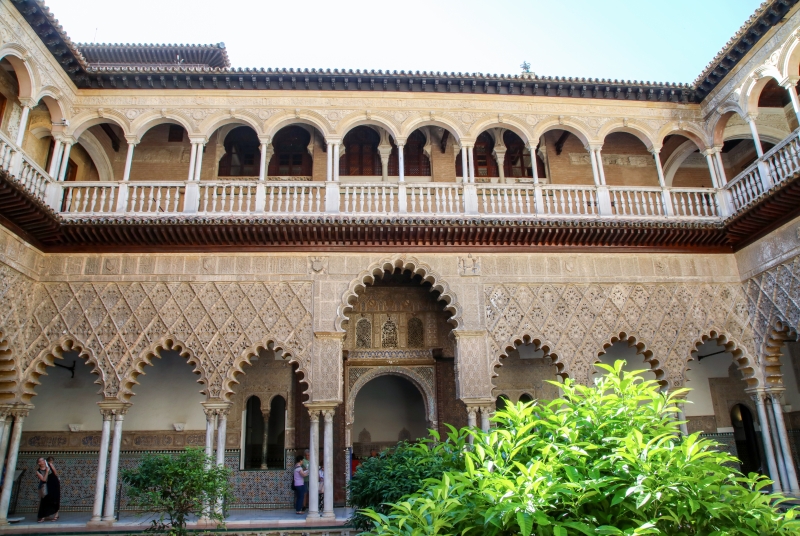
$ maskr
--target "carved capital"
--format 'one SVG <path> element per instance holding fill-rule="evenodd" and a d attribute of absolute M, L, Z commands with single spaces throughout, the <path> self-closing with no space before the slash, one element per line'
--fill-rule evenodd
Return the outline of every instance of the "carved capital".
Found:
<path fill-rule="evenodd" d="M 316 408 L 309 408 L 308 411 L 309 411 L 310 421 L 313 423 L 319 423 L 320 412 L 321 411 Z"/>
<path fill-rule="evenodd" d="M 324 419 L 325 424 L 326 423 L 332 423 L 335 414 L 335 410 L 333 409 L 326 409 L 321 411 Z"/>

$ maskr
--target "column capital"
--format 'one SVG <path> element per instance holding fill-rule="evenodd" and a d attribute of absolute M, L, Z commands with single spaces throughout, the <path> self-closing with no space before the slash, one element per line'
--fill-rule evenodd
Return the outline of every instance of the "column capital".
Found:
<path fill-rule="evenodd" d="M 30 411 L 34 409 L 34 406 L 30 404 L 18 404 L 13 407 L 9 412 L 9 416 L 10 415 L 17 419 L 23 419 L 27 417 Z"/>
<path fill-rule="evenodd" d="M 108 400 L 104 401 L 98 402 L 101 414 L 105 420 L 106 417 L 110 418 L 117 415 L 125 415 L 132 404 L 127 402 L 123 402 L 118 400 Z"/>
<path fill-rule="evenodd" d="M 307 408 L 309 413 L 310 421 L 313 423 L 318 423 L 320 419 L 320 411 L 318 408 L 310 407 L 311 408 Z"/>
<path fill-rule="evenodd" d="M 70 135 L 59 134 L 55 134 L 54 137 L 56 140 L 61 142 L 66 145 L 73 145 L 77 143 L 77 139 Z"/>
<path fill-rule="evenodd" d="M 343 139 L 344 138 L 329 137 L 327 138 L 326 139 L 326 144 L 334 145 L 341 144 Z"/>
<path fill-rule="evenodd" d="M 260 144 L 264 145 L 268 145 L 271 144 L 272 137 L 269 135 L 259 135 L 258 137 Z"/>
<path fill-rule="evenodd" d="M 599 143 L 593 142 L 584 146 L 587 151 L 599 151 L 603 148 L 603 143 Z"/>
<path fill-rule="evenodd" d="M 190 136 L 189 139 L 190 143 L 195 144 L 206 145 L 208 142 L 208 138 L 205 136 Z"/>
<path fill-rule="evenodd" d="M 758 112 L 748 112 L 744 117 L 745 122 L 750 123 L 754 123 L 756 120 L 758 116 Z"/>
<path fill-rule="evenodd" d="M 125 139 L 128 144 L 129 145 L 133 145 L 133 146 L 137 145 L 141 141 L 140 137 L 134 134 L 125 134 Z"/>
<path fill-rule="evenodd" d="M 35 103 L 32 98 L 26 97 L 20 97 L 18 99 L 22 107 L 30 109 L 34 107 Z"/>
<path fill-rule="evenodd" d="M 326 409 L 322 410 L 322 412 L 323 418 L 325 423 L 329 423 L 333 422 L 333 420 L 335 413 L 335 409 L 330 408 L 332 409 Z"/>
<path fill-rule="evenodd" d="M 702 155 L 708 157 L 708 156 L 712 156 L 715 154 L 715 150 L 712 146 L 712 148 L 706 148 L 701 151 L 701 153 Z"/>
<path fill-rule="evenodd" d="M 649 152 L 655 156 L 659 155 L 661 150 L 663 147 L 660 145 L 654 145 L 648 149 Z"/>
<path fill-rule="evenodd" d="M 219 415 L 227 415 L 230 410 L 232 406 L 232 402 L 210 401 L 200 403 L 202 404 L 204 413 L 208 416 Z"/>
<path fill-rule="evenodd" d="M 781 86 L 788 90 L 794 86 L 795 88 L 800 80 L 800 76 L 796 75 L 788 76 L 779 82 Z"/>

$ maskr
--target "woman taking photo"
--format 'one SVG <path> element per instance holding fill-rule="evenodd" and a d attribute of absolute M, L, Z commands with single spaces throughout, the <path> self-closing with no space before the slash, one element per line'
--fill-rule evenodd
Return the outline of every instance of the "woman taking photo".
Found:
<path fill-rule="evenodd" d="M 53 464 L 53 457 L 46 460 L 43 458 L 38 458 L 37 465 L 36 476 L 38 480 L 38 491 L 40 499 L 40 503 L 37 516 L 38 522 L 42 522 L 46 520 L 53 521 L 57 520 L 60 507 L 60 483 L 57 472 Z"/>
<path fill-rule="evenodd" d="M 306 491 L 304 479 L 308 476 L 309 472 L 303 468 L 304 457 L 301 455 L 297 455 L 295 461 L 296 461 L 294 469 L 293 478 L 295 497 L 295 509 L 297 515 L 302 515 L 305 496 Z"/>

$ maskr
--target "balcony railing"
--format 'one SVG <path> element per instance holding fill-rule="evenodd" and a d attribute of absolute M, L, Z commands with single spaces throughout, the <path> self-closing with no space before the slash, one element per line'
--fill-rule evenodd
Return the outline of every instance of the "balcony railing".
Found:
<path fill-rule="evenodd" d="M 378 183 L 234 180 L 200 181 L 56 182 L 12 142 L 0 133 L 0 167 L 11 174 L 30 194 L 67 218 L 110 215 L 145 216 L 192 214 L 215 215 L 308 214 L 383 215 L 396 214 L 449 216 L 462 215 L 521 218 L 538 218 L 719 221 L 747 208 L 774 187 L 800 172 L 800 128 L 720 189 L 536 184 Z"/>

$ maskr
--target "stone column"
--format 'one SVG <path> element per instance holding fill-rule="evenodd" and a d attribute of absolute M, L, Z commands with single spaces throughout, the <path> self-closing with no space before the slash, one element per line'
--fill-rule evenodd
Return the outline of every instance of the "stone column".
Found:
<path fill-rule="evenodd" d="M 199 142 L 197 145 L 197 152 L 195 164 L 195 168 L 193 180 L 196 182 L 200 181 L 204 151 L 205 142 Z"/>
<path fill-rule="evenodd" d="M 537 146 L 531 145 L 528 148 L 530 155 L 532 167 L 532 176 L 534 184 L 539 184 L 538 168 L 537 163 L 537 156 L 536 152 Z"/>
<path fill-rule="evenodd" d="M 270 143 L 268 139 L 260 139 L 260 156 L 259 177 L 259 181 L 266 181 L 267 175 L 269 160 L 268 148 Z"/>
<path fill-rule="evenodd" d="M 11 408 L 2 408 L 0 411 L 0 416 L 2 416 L 0 431 L 0 463 L 5 460 L 9 443 L 9 435 L 11 428 L 10 412 Z"/>
<path fill-rule="evenodd" d="M 778 492 L 782 491 L 780 480 L 780 476 L 775 458 L 772 441 L 769 428 L 769 422 L 764 404 L 763 395 L 763 391 L 757 391 L 750 394 L 757 405 L 757 410 L 764 448 L 768 466 L 769 476 L 773 481 L 773 491 Z"/>
<path fill-rule="evenodd" d="M 757 129 L 756 122 L 757 115 L 749 114 L 744 118 L 750 128 L 757 154 L 759 159 L 764 155 L 763 149 Z"/>
<path fill-rule="evenodd" d="M 484 432 L 488 432 L 490 428 L 490 418 L 494 410 L 493 406 L 480 406 L 481 418 L 481 428 Z"/>
<path fill-rule="evenodd" d="M 404 145 L 398 142 L 397 146 L 398 150 L 399 168 L 399 182 L 404 182 L 404 176 L 405 178 L 404 169 Z"/>
<path fill-rule="evenodd" d="M 473 428 L 477 426 L 477 414 L 480 408 L 476 406 L 467 406 L 468 426 L 469 427 Z"/>
<path fill-rule="evenodd" d="M 605 178 L 604 167 L 601 153 L 601 149 L 599 146 L 596 150 L 596 157 L 599 174 L 601 183 L 603 186 L 607 186 L 606 177 Z"/>
<path fill-rule="evenodd" d="M 327 158 L 326 167 L 326 181 L 330 183 L 333 179 L 333 164 L 332 166 L 333 158 L 333 144 L 329 142 L 327 144 L 326 160 Z"/>
<path fill-rule="evenodd" d="M 316 408 L 309 408 L 310 422 L 309 456 L 308 497 L 308 512 L 307 519 L 320 518 L 319 509 L 318 477 L 319 465 L 318 461 L 319 449 L 319 421 L 320 411 Z"/>
<path fill-rule="evenodd" d="M 124 416 L 129 406 L 124 406 L 116 409 L 114 416 L 114 429 L 109 469 L 108 486 L 106 490 L 106 495 L 105 504 L 102 521 L 113 523 L 115 521 L 114 510 L 116 499 L 120 452 Z"/>
<path fill-rule="evenodd" d="M 53 150 L 51 157 L 50 165 L 48 171 L 51 178 L 56 179 L 58 170 L 58 167 L 60 163 L 60 154 L 63 146 L 61 139 L 55 139 Z"/>
<path fill-rule="evenodd" d="M 468 157 L 467 153 L 468 151 L 467 147 L 462 145 L 461 151 L 462 169 L 462 183 L 469 183 L 468 161 Z"/>
<path fill-rule="evenodd" d="M 324 462 L 323 503 L 323 509 L 322 518 L 329 519 L 335 519 L 334 506 L 334 493 L 333 489 L 334 471 L 333 451 L 334 447 L 333 442 L 333 421 L 335 413 L 335 409 L 331 408 L 322 410 L 324 422 L 324 440 L 323 448 L 324 452 L 323 456 Z"/>
<path fill-rule="evenodd" d="M 227 427 L 227 417 L 231 406 L 228 402 L 224 407 L 219 407 L 218 412 L 217 439 L 216 461 L 216 465 L 222 467 L 225 463 L 225 451 Z M 216 507 L 217 511 L 221 514 L 223 510 L 223 505 L 221 497 L 217 503 Z"/>
<path fill-rule="evenodd" d="M 73 144 L 69 142 L 65 142 L 63 146 L 60 166 L 57 169 L 57 180 L 62 182 L 66 179 L 66 175 L 69 162 L 70 151 Z"/>
<path fill-rule="evenodd" d="M 6 466 L 5 477 L 0 495 L 0 525 L 8 525 L 8 513 L 15 474 L 23 424 L 24 420 L 32 406 L 30 407 L 16 407 L 11 410 L 10 414 L 14 419 L 8 450 L 8 458 Z"/>
<path fill-rule="evenodd" d="M 717 176 L 715 167 L 715 162 L 712 149 L 707 149 L 701 152 L 706 158 L 707 164 L 712 182 L 713 188 L 720 188 L 719 182 Z"/>
<path fill-rule="evenodd" d="M 656 165 L 659 184 L 662 188 L 666 187 L 663 169 L 660 159 L 660 148 L 658 149 L 654 147 L 650 151 L 653 156 Z"/>
<path fill-rule="evenodd" d="M 188 175 L 187 180 L 192 181 L 194 177 L 194 172 L 198 149 L 198 144 L 192 141 L 191 146 L 191 151 L 189 167 Z"/>
<path fill-rule="evenodd" d="M 29 103 L 27 104 L 23 104 L 16 140 L 15 141 L 17 146 L 21 149 L 24 138 L 25 132 L 27 129 L 27 125 L 30 111 L 33 105 Z"/>
<path fill-rule="evenodd" d="M 592 168 L 594 182 L 597 187 L 602 185 L 599 171 L 597 163 L 596 152 L 594 148 L 589 148 L 590 161 Z"/>
<path fill-rule="evenodd" d="M 267 411 L 262 410 L 263 427 L 262 448 L 262 458 L 261 469 L 268 469 L 268 458 L 267 460 L 268 452 L 268 434 L 270 411 L 266 410 Z"/>
<path fill-rule="evenodd" d="M 726 174 L 724 168 L 724 164 L 721 156 L 722 146 L 715 146 L 712 151 L 713 153 L 716 165 L 715 168 L 720 188 L 724 188 L 727 183 L 727 179 Z"/>
<path fill-rule="evenodd" d="M 787 91 L 789 93 L 794 112 L 798 119 L 798 122 L 800 122 L 800 100 L 798 100 L 798 96 L 796 86 L 798 82 L 798 76 L 794 76 L 786 80 L 782 84 Z"/>
<path fill-rule="evenodd" d="M 114 413 L 113 409 L 101 407 L 100 411 L 103 420 L 97 472 L 95 494 L 92 515 L 90 523 L 97 523 L 101 521 L 102 515 L 103 499 L 105 491 L 105 485 L 111 429 L 111 423 Z"/>
<path fill-rule="evenodd" d="M 689 435 L 688 430 L 688 426 L 686 420 L 685 414 L 682 405 L 684 400 L 677 400 L 676 403 L 677 412 L 676 417 L 679 422 L 679 427 L 681 435 L 685 437 Z"/>
<path fill-rule="evenodd" d="M 385 145 L 379 145 L 377 148 L 381 161 L 382 173 L 382 181 L 385 182 L 388 180 L 388 166 L 392 149 L 390 143 Z"/>
<path fill-rule="evenodd" d="M 339 160 L 340 144 L 335 142 L 334 146 L 333 163 L 333 167 L 334 175 L 333 180 L 337 182 L 339 181 Z"/>
<path fill-rule="evenodd" d="M 136 143 L 132 141 L 128 141 L 128 145 L 124 170 L 122 180 L 126 182 L 129 181 L 132 164 L 132 160 L 134 155 L 134 151 Z"/>
<path fill-rule="evenodd" d="M 772 393 L 772 407 L 778 435 L 779 438 L 788 480 L 786 484 L 792 494 L 796 494 L 800 493 L 800 486 L 798 486 L 798 480 L 795 466 L 792 455 L 791 445 L 786 428 L 785 423 L 780 393 Z"/>
<path fill-rule="evenodd" d="M 469 183 L 475 183 L 475 175 L 474 152 L 474 148 L 471 144 L 468 148 L 469 175 Z"/>
<path fill-rule="evenodd" d="M 216 424 L 216 409 L 207 407 L 204 407 L 204 412 L 206 415 L 206 425 L 205 448 L 205 455 L 208 457 L 212 456 L 213 452 L 214 432 Z"/>
<path fill-rule="evenodd" d="M 771 397 L 767 392 L 765 403 L 771 436 L 773 446 L 778 469 L 780 475 L 781 487 L 784 492 L 788 492 L 790 487 L 789 483 L 788 472 L 785 463 L 785 459 L 780 438 L 778 432 L 774 413 L 771 407 Z"/>

